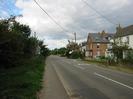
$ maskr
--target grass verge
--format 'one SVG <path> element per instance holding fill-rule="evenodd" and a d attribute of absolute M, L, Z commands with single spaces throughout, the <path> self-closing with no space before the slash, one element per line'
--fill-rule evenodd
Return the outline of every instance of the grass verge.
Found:
<path fill-rule="evenodd" d="M 22 63 L 23 65 L 13 68 L 5 70 L 0 70 L 0 98 L 3 99 L 37 99 L 37 95 L 36 95 L 39 90 L 40 90 L 42 86 L 41 87 L 42 80 L 44 69 L 44 58 L 40 56 L 36 57 L 33 57 L 35 58 L 29 59 L 27 60 Z"/>
<path fill-rule="evenodd" d="M 107 68 L 115 70 L 124 72 L 133 74 L 133 66 L 129 66 L 125 64 L 126 65 L 122 64 L 116 64 L 110 65 L 106 63 L 108 62 L 94 60 L 83 60 L 87 63 L 92 64 L 98 64 L 96 65 L 104 68 Z"/>

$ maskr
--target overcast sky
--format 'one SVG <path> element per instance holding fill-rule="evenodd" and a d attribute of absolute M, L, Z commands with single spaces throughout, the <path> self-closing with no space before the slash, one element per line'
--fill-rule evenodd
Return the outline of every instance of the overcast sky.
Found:
<path fill-rule="evenodd" d="M 45 42 L 51 50 L 52 49 L 58 47 L 58 48 L 66 45 L 68 39 L 70 40 L 74 39 L 74 32 L 78 33 L 77 34 L 77 38 L 78 42 L 85 41 L 87 40 L 87 37 L 88 33 L 95 33 L 99 32 L 103 30 L 110 33 L 115 33 L 115 29 L 116 27 L 119 23 L 124 27 L 133 24 L 133 10 L 132 12 L 133 6 L 133 0 L 85 0 L 88 4 L 88 5 L 81 0 L 36 0 L 47 12 L 63 29 L 61 28 L 56 24 L 38 7 L 34 1 L 35 0 L 0 0 L 0 17 L 3 18 L 9 17 L 11 15 L 17 15 L 21 14 L 24 16 L 16 19 L 20 22 L 28 25 L 31 27 L 32 31 L 37 33 L 37 37 Z"/>

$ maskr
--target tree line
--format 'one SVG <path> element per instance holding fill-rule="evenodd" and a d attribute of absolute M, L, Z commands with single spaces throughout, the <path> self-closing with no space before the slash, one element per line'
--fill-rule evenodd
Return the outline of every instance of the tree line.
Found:
<path fill-rule="evenodd" d="M 0 65 L 1 63 L 0 68 L 8 68 L 16 66 L 18 66 L 18 64 L 22 62 L 23 59 L 27 59 L 31 58 L 36 55 L 39 54 L 40 54 L 46 57 L 47 56 L 49 52 L 48 48 L 45 47 L 47 46 L 42 43 L 44 42 L 39 40 L 35 37 L 31 36 L 31 30 L 29 26 L 20 23 L 15 20 L 15 17 L 11 17 L 7 19 L 0 20 Z"/>

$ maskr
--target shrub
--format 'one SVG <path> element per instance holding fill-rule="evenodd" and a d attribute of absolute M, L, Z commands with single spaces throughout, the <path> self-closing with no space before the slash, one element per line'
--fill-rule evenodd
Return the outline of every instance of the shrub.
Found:
<path fill-rule="evenodd" d="M 104 56 L 99 56 L 99 59 L 102 60 L 106 59 L 106 57 Z"/>
<path fill-rule="evenodd" d="M 76 51 L 72 52 L 72 54 L 70 56 L 70 58 L 77 59 L 78 58 L 82 58 L 83 57 L 81 53 L 82 52 Z"/>
<path fill-rule="evenodd" d="M 128 51 L 125 59 L 124 58 L 124 62 L 129 63 L 133 63 L 133 50 L 129 50 L 131 51 Z"/>

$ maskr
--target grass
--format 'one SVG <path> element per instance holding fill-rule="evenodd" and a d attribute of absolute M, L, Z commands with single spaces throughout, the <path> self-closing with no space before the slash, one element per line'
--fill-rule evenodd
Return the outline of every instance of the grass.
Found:
<path fill-rule="evenodd" d="M 93 64 L 97 64 L 97 65 L 102 67 L 111 69 L 124 72 L 133 74 L 133 66 L 129 66 L 125 64 L 114 64 L 110 65 L 106 63 L 108 62 L 104 61 L 94 60 L 85 60 L 86 63 Z"/>
<path fill-rule="evenodd" d="M 44 68 L 44 59 L 41 57 L 35 57 L 33 58 L 23 62 L 23 65 L 13 68 L 5 70 L 0 70 L 0 98 L 3 99 L 37 99 L 37 95 L 36 95 L 39 90 L 40 90 L 42 86 L 41 85 L 42 79 Z"/>

